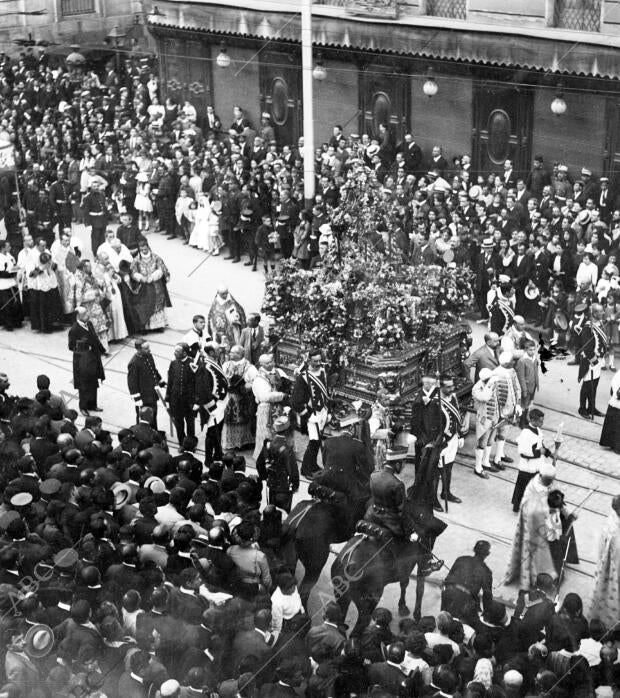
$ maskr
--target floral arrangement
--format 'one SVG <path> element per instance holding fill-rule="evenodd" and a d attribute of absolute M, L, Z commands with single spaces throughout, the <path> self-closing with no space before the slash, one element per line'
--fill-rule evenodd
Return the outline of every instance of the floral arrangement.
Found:
<path fill-rule="evenodd" d="M 422 344 L 431 359 L 440 353 L 443 340 L 454 332 L 454 327 L 473 303 L 472 272 L 463 266 L 413 266 L 405 262 L 402 251 L 395 253 L 390 231 L 398 231 L 393 202 L 382 196 L 380 187 L 362 176 L 348 180 L 343 192 L 341 205 L 331 213 L 332 228 L 339 231 L 339 250 L 329 252 L 312 270 L 303 270 L 295 259 L 283 260 L 267 281 L 263 312 L 274 319 L 276 333 L 295 337 L 303 346 L 317 345 L 321 347 L 334 366 L 342 366 L 371 355 L 392 355 Z"/>

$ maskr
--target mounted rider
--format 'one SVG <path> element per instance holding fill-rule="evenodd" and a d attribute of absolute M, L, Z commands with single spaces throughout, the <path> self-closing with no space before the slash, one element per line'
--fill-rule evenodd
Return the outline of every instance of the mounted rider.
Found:
<path fill-rule="evenodd" d="M 359 420 L 355 413 L 340 420 L 332 419 L 331 426 L 335 434 L 325 440 L 324 459 L 324 470 L 315 476 L 315 481 L 345 495 L 349 522 L 353 524 L 364 515 L 365 507 L 370 495 L 369 478 L 373 465 L 369 458 L 368 450 L 362 442 L 351 434 Z"/>

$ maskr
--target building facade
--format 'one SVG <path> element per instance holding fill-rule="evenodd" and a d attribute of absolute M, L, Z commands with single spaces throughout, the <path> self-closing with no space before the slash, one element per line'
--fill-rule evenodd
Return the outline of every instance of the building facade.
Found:
<path fill-rule="evenodd" d="M 61 46 L 76 43 L 83 47 L 102 44 L 110 31 L 116 26 L 125 33 L 130 33 L 137 23 L 143 23 L 144 0 L 4 0 L 0 7 L 0 49 L 8 53 L 17 53 L 20 49 L 14 40 L 30 38 L 31 42 L 50 41 Z M 22 12 L 36 12 L 45 11 L 41 14 L 18 14 Z"/>
<path fill-rule="evenodd" d="M 347 132 L 376 134 L 379 122 L 388 121 L 398 140 L 408 129 L 428 154 L 434 145 L 441 145 L 447 158 L 470 152 L 476 170 L 484 172 L 500 168 L 505 158 L 512 158 L 518 171 L 527 171 L 533 154 L 542 154 L 546 162 L 562 161 L 573 173 L 584 165 L 597 173 L 620 174 L 620 0 L 357 0 L 318 0 L 312 7 L 314 58 L 322 61 L 327 76 L 314 87 L 315 140 L 319 144 L 329 138 L 334 124 L 341 124 Z M 293 141 L 302 134 L 302 104 L 299 0 L 246 0 L 241 9 L 235 0 L 183 2 L 179 0 L 163 0 L 147 24 L 157 43 L 164 89 L 176 99 L 189 98 L 202 113 L 212 103 L 225 126 L 232 121 L 232 105 L 239 104 L 255 124 L 263 110 L 271 114 L 279 141 Z M 422 90 L 431 67 L 438 90 L 433 97 L 427 97 Z M 224 44 L 232 63 L 221 69 L 215 60 Z M 560 92 L 566 111 L 558 117 L 549 107 Z"/>

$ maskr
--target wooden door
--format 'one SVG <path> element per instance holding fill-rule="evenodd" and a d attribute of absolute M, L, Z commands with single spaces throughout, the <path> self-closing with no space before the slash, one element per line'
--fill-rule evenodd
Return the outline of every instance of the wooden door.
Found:
<path fill-rule="evenodd" d="M 604 166 L 605 174 L 609 177 L 612 188 L 617 191 L 620 186 L 620 97 L 616 98 L 612 98 L 607 101 L 606 118 L 606 130 L 604 156 Z"/>
<path fill-rule="evenodd" d="M 186 84 L 186 78 L 185 41 L 174 38 L 165 38 L 162 40 L 163 54 L 162 61 L 164 69 L 163 80 L 162 79 L 164 93 L 166 97 L 170 97 L 175 103 L 182 103 L 184 99 Z"/>
<path fill-rule="evenodd" d="M 503 171 L 503 164 L 506 159 L 512 160 L 514 170 L 521 176 L 525 176 L 529 170 L 531 155 L 531 142 L 533 107 L 533 99 L 531 90 L 524 86 L 514 87 L 495 83 L 476 85 L 474 92 L 473 140 L 472 149 L 475 169 L 482 174 Z"/>
<path fill-rule="evenodd" d="M 200 41 L 187 41 L 187 79 L 185 93 L 185 98 L 188 99 L 197 110 L 197 123 L 201 128 L 205 118 L 207 105 L 212 104 L 211 77 L 211 62 L 208 57 L 206 44 Z"/>
<path fill-rule="evenodd" d="M 408 76 L 395 75 L 391 67 L 374 65 L 360 71 L 360 133 L 367 133 L 372 138 L 379 138 L 379 124 L 384 123 L 388 125 L 395 143 L 402 139 L 410 121 L 410 80 Z"/>
<path fill-rule="evenodd" d="M 275 52 L 262 52 L 260 60 L 260 90 L 261 110 L 270 114 L 278 145 L 296 143 L 301 133 L 302 107 L 301 74 L 301 67 L 298 61 L 291 62 L 289 55 Z"/>

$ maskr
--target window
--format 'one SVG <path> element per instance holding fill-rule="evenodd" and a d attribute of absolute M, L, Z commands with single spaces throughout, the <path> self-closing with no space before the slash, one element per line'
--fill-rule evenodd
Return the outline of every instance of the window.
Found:
<path fill-rule="evenodd" d="M 95 0 L 60 0 L 60 10 L 61 16 L 65 17 L 82 14 L 93 13 L 96 11 L 95 4 Z"/>
<path fill-rule="evenodd" d="M 427 0 L 426 7 L 426 14 L 428 15 L 456 19 L 467 19 L 467 5 L 466 0 Z"/>
<path fill-rule="evenodd" d="M 601 0 L 555 0 L 554 15 L 554 25 L 555 27 L 581 31 L 600 32 L 601 6 Z"/>

